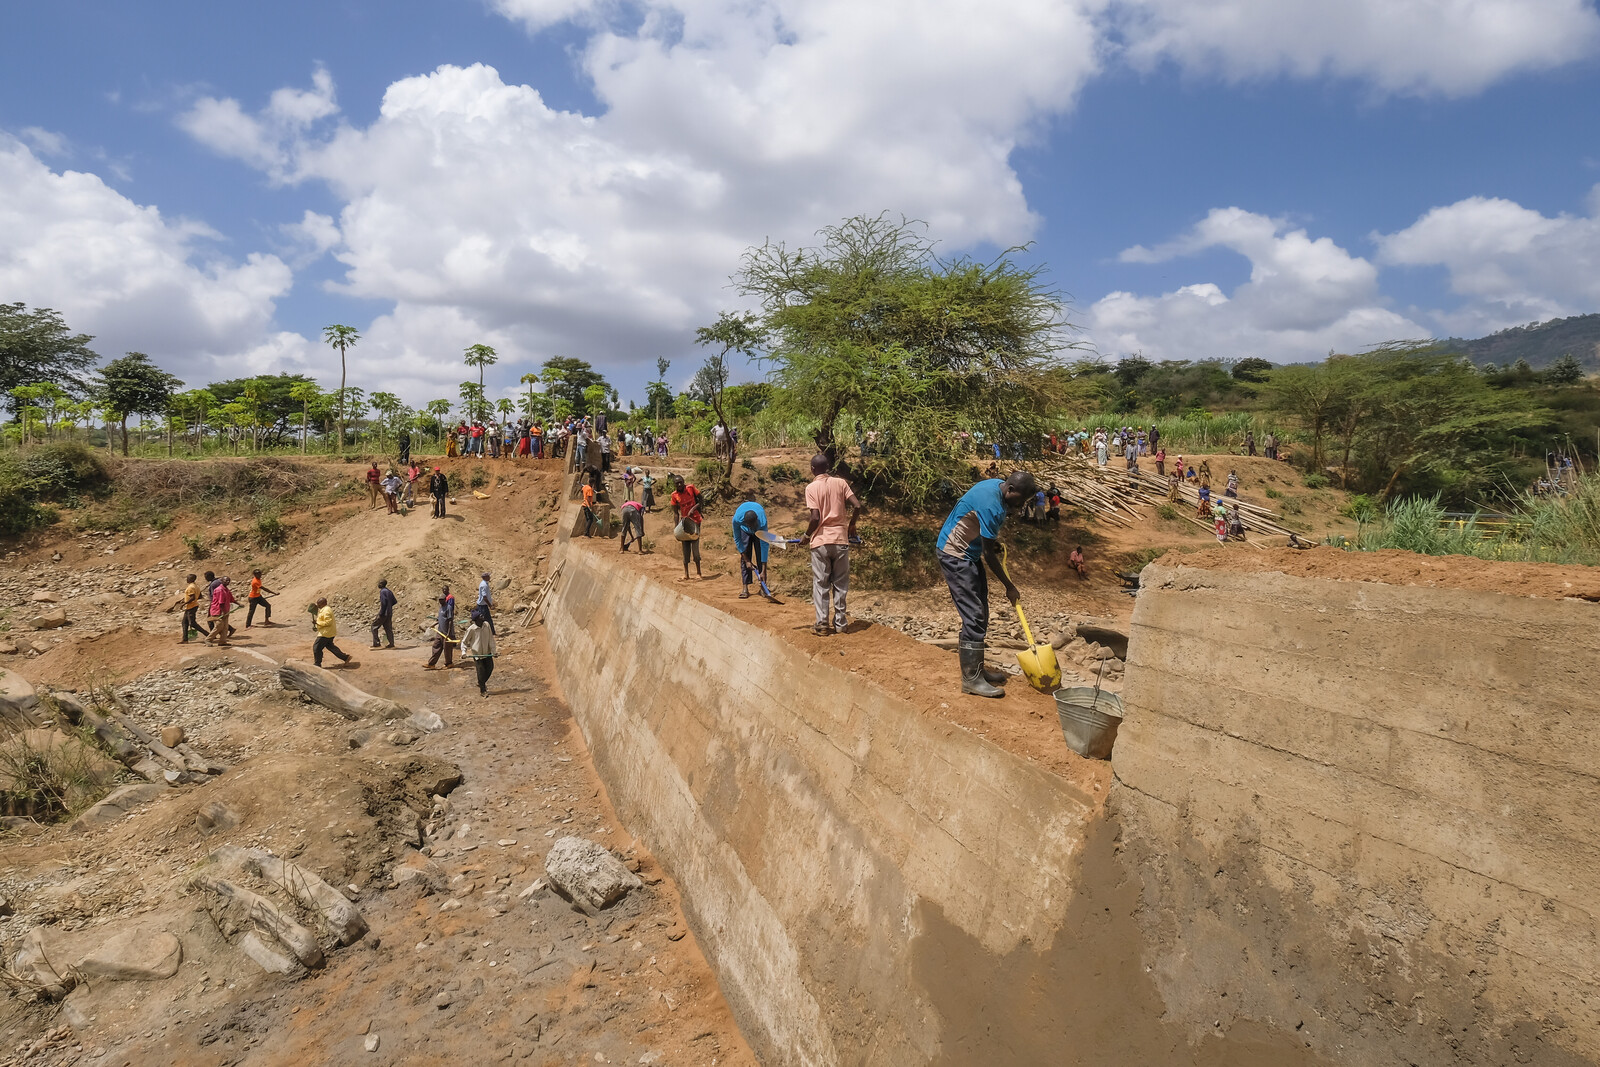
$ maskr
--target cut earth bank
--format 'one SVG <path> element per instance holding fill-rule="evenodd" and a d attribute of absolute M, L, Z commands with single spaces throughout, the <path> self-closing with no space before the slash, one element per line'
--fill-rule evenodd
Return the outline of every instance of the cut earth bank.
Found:
<path fill-rule="evenodd" d="M 997 703 L 956 695 L 949 655 L 878 626 L 822 640 L 808 635 L 809 604 L 737 601 L 699 585 L 662 582 L 662 557 L 618 557 L 614 541 L 573 539 L 558 546 L 564 570 L 548 609 L 556 671 L 620 816 L 683 886 L 686 910 L 751 1044 L 773 1064 L 1036 1064 L 1591 1063 L 1600 1052 L 1596 1001 L 1594 811 L 1595 699 L 1580 688 L 1595 649 L 1595 609 L 1589 572 L 1429 560 L 1435 574 L 1398 560 L 1325 550 L 1266 552 L 1212 552 L 1169 556 L 1145 571 L 1129 645 L 1126 724 L 1109 769 L 1067 752 L 1045 698 L 1017 689 Z"/>
<path fill-rule="evenodd" d="M 423 672 L 429 649 L 420 634 L 440 581 L 451 581 L 466 604 L 482 570 L 493 572 L 498 598 L 512 602 L 539 585 L 538 563 L 553 533 L 556 472 L 529 466 L 494 481 L 485 500 L 464 494 L 448 521 L 355 508 L 352 516 L 319 520 L 302 552 L 242 557 L 234 542 L 218 542 L 204 566 L 238 577 L 261 565 L 279 596 L 273 626 L 240 627 L 231 650 L 178 645 L 178 616 L 163 611 L 181 588 L 186 552 L 176 533 L 144 534 L 116 551 L 117 587 L 97 590 L 107 555 L 75 554 L 65 541 L 35 543 L 0 572 L 0 611 L 19 617 L 37 589 L 57 596 L 71 619 L 33 652 L 0 659 L 40 688 L 124 701 L 127 721 L 151 734 L 182 725 L 192 747 L 229 769 L 165 789 L 124 816 L 84 830 L 63 822 L 0 833 L 0 935 L 10 967 L 32 938 L 63 969 L 110 950 L 180 947 L 181 959 L 159 956 L 160 974 L 126 982 L 90 974 L 60 1001 L 23 982 L 8 983 L 0 998 L 0 1063 L 24 1065 L 603 1063 L 750 1065 L 755 1062 L 680 911 L 676 886 L 617 822 L 556 686 L 542 631 L 503 611 L 499 666 L 483 699 L 466 670 Z M 324 965 L 298 977 L 265 972 L 190 879 L 218 869 L 206 859 L 226 845 L 263 849 L 323 878 L 361 913 L 369 932 L 348 946 L 323 941 Z M 348 720 L 280 686 L 280 662 L 306 659 L 312 638 L 302 605 L 324 594 L 338 607 L 340 643 L 361 665 L 332 675 L 411 709 L 421 724 Z M 569 834 L 611 847 L 646 883 L 598 914 L 581 914 L 544 884 L 546 850 Z M 396 650 L 369 650 L 365 627 L 379 577 L 400 593 Z M 281 886 L 232 873 L 227 877 L 293 909 Z"/>

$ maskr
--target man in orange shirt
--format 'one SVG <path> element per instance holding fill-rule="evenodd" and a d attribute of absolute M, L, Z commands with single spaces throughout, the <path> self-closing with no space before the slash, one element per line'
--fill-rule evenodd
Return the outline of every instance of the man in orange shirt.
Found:
<path fill-rule="evenodd" d="M 264 586 L 261 570 L 257 569 L 252 572 L 252 578 L 249 585 L 248 606 L 246 628 L 252 628 L 254 615 L 258 606 L 264 611 L 264 625 L 271 625 L 271 606 L 266 596 L 276 595 L 276 591 L 268 589 Z"/>
<path fill-rule="evenodd" d="M 594 511 L 596 496 L 594 488 L 586 482 L 581 486 L 582 502 L 582 512 L 585 524 L 584 537 L 591 537 L 596 523 L 596 517 Z"/>
<path fill-rule="evenodd" d="M 846 480 L 828 473 L 831 465 L 826 455 L 818 454 L 811 461 L 812 481 L 806 489 L 805 502 L 811 519 L 804 540 L 811 546 L 813 579 L 813 598 L 816 616 L 813 632 L 820 636 L 843 631 L 848 624 L 846 601 L 848 588 L 849 546 L 855 539 L 855 525 L 861 506 Z M 830 598 L 833 610 L 832 629 L 829 625 Z"/>

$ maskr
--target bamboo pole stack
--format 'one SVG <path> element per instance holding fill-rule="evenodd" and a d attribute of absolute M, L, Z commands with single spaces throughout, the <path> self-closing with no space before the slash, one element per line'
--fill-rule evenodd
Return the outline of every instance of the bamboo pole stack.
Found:
<path fill-rule="evenodd" d="M 1142 507 L 1155 507 L 1167 503 L 1168 481 L 1142 469 L 1133 474 L 1120 467 L 1103 467 L 1085 458 L 1063 455 L 1047 455 L 1021 466 L 1032 471 L 1043 486 L 1053 482 L 1061 492 L 1064 500 L 1088 513 L 1092 518 L 1120 527 L 1129 527 L 1143 517 Z M 1248 531 L 1288 537 L 1291 532 L 1280 523 L 1278 514 L 1245 500 L 1225 500 L 1229 508 L 1237 507 Z M 1175 505 L 1197 509 L 1199 500 L 1197 487 L 1180 482 Z M 1214 487 L 1213 501 L 1220 499 L 1220 488 Z"/>

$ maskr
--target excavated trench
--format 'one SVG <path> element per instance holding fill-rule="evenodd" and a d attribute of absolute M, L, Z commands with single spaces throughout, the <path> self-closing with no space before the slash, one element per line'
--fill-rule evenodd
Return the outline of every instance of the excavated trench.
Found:
<path fill-rule="evenodd" d="M 547 618 L 559 679 L 622 820 L 646 842 L 683 889 L 685 910 L 750 1043 L 768 1064 L 1054 1064 L 1589 1063 L 1600 1053 L 1596 939 L 1596 702 L 1586 685 L 1597 648 L 1594 603 L 1521 587 L 1247 570 L 1206 552 L 1151 565 L 1135 608 L 1124 695 L 1129 709 L 1107 790 L 1015 753 L 835 660 L 600 554 L 611 545 L 568 541 Z M 1282 569 L 1307 572 L 1307 561 L 1288 552 Z"/>

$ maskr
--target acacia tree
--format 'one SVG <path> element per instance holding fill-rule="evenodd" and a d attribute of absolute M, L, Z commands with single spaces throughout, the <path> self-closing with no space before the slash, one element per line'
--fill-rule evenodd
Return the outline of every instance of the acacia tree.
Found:
<path fill-rule="evenodd" d="M 339 351 L 341 359 L 341 371 L 340 388 L 338 394 L 338 451 L 343 454 L 345 446 L 345 437 L 347 370 L 346 354 L 348 347 L 353 347 L 360 339 L 360 334 L 353 326 L 334 324 L 324 328 L 323 333 L 324 341 Z"/>
<path fill-rule="evenodd" d="M 885 472 L 911 500 L 920 500 L 942 479 L 953 458 L 950 443 L 958 430 L 981 431 L 991 440 L 1037 441 L 1048 409 L 1060 398 L 1056 352 L 1069 347 L 1061 297 L 1041 284 L 1041 268 L 1019 266 L 1011 248 L 989 263 L 938 257 L 922 223 L 859 215 L 820 232 L 820 247 L 793 249 L 771 242 L 747 251 L 733 281 L 740 292 L 759 301 L 765 358 L 792 412 L 817 419 L 815 438 L 819 451 L 837 463 L 836 424 L 846 414 L 884 434 Z"/>
<path fill-rule="evenodd" d="M 727 357 L 730 352 L 738 352 L 750 359 L 762 345 L 762 330 L 758 319 L 754 314 L 722 312 L 713 326 L 697 328 L 696 344 L 721 349 L 710 356 L 696 376 L 695 383 L 713 408 L 727 444 L 725 481 L 731 481 L 736 455 L 731 433 L 724 414 L 723 399 L 729 376 Z"/>
<path fill-rule="evenodd" d="M 165 413 L 173 391 L 184 383 L 155 366 L 147 354 L 129 351 L 125 356 L 110 362 L 99 373 L 100 380 L 98 390 L 108 413 L 119 421 L 123 456 L 130 454 L 127 424 L 128 416 Z"/>

